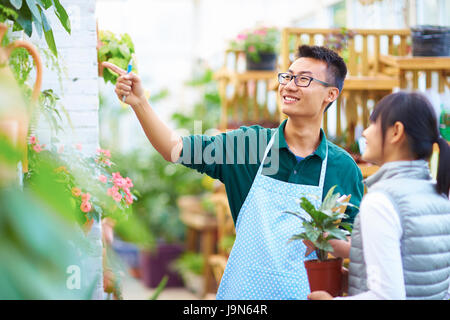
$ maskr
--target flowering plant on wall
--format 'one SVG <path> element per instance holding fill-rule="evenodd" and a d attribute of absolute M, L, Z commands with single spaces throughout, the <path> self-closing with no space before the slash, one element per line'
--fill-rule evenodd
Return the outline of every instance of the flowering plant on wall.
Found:
<path fill-rule="evenodd" d="M 270 53 L 275 54 L 277 53 L 280 39 L 280 33 L 278 29 L 274 27 L 264 27 L 257 27 L 253 29 L 240 32 L 235 39 L 230 42 L 231 49 L 244 51 L 254 62 L 259 62 L 261 59 L 261 54 L 266 54 Z"/>
<path fill-rule="evenodd" d="M 332 33 L 326 34 L 324 41 L 324 46 L 328 47 L 328 48 L 337 52 L 341 55 L 346 63 L 348 63 L 350 58 L 349 55 L 349 50 L 348 48 L 349 40 L 353 39 L 357 33 L 344 27 L 339 29 Z"/>
<path fill-rule="evenodd" d="M 64 184 L 67 192 L 71 194 L 73 207 L 77 209 L 80 213 L 80 222 L 91 222 L 94 220 L 98 222 L 100 218 L 109 216 L 116 219 L 126 218 L 130 212 L 132 203 L 137 199 L 132 190 L 133 186 L 132 180 L 128 177 L 122 177 L 120 172 L 113 170 L 114 164 L 110 161 L 111 155 L 110 151 L 99 148 L 93 156 L 88 156 L 81 152 L 83 147 L 80 143 L 73 146 L 60 146 L 52 145 L 50 149 L 46 149 L 45 145 L 41 145 L 35 135 L 29 138 L 29 149 L 30 168 L 25 177 L 26 180 L 32 180 L 33 173 L 39 169 L 39 162 L 41 158 L 49 157 L 58 160 L 59 166 L 54 168 L 55 178 Z"/>

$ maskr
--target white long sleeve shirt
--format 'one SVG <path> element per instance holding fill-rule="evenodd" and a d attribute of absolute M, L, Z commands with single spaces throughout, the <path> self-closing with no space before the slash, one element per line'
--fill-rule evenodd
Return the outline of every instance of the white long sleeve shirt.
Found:
<path fill-rule="evenodd" d="M 373 192 L 365 195 L 360 206 L 360 219 L 364 258 L 366 263 L 367 279 L 367 285 L 369 290 L 357 295 L 345 297 L 338 297 L 334 299 L 363 300 L 379 300 L 383 299 L 396 300 L 401 300 L 406 298 L 400 244 L 401 237 L 403 232 L 399 218 L 394 206 L 388 197 L 380 192 Z"/>

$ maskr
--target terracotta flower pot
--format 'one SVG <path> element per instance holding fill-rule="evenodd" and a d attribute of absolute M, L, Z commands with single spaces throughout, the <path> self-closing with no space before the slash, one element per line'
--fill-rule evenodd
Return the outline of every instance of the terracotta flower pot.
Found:
<path fill-rule="evenodd" d="M 341 271 L 342 265 L 342 258 L 335 258 L 337 259 L 332 259 L 322 262 L 318 260 L 310 260 L 304 262 L 308 277 L 311 292 L 315 291 L 322 290 L 326 291 L 334 297 L 340 295 L 342 291 L 342 275 Z"/>

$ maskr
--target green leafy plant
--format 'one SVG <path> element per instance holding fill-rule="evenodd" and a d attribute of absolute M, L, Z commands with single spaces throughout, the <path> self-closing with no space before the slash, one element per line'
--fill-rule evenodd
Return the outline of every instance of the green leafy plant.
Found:
<path fill-rule="evenodd" d="M 48 46 L 54 55 L 57 56 L 57 50 L 51 25 L 46 13 L 46 10 L 53 8 L 55 14 L 66 31 L 70 34 L 71 32 L 71 26 L 69 16 L 59 0 L 4 0 L 0 5 L 0 23 L 8 20 L 13 22 L 13 31 L 18 31 L 23 30 L 30 38 L 33 32 L 33 25 L 40 38 L 43 34 Z"/>
<path fill-rule="evenodd" d="M 29 143 L 29 170 L 24 178 L 27 184 L 34 184 L 34 177 L 40 170 L 43 160 L 48 159 L 52 159 L 60 164 L 59 166 L 54 168 L 55 175 L 54 179 L 64 184 L 64 189 L 66 193 L 72 195 L 72 204 L 74 208 L 79 208 L 79 214 L 89 220 L 94 219 L 99 222 L 101 217 L 105 217 L 110 216 L 119 220 L 121 215 L 129 216 L 131 210 L 130 206 L 137 198 L 131 191 L 133 184 L 131 179 L 127 177 L 123 178 L 119 172 L 112 172 L 111 167 L 113 164 L 110 159 L 111 156 L 109 150 L 98 149 L 94 156 L 88 156 L 80 152 L 81 146 L 79 145 L 75 148 L 69 146 L 61 147 L 57 150 L 55 145 L 50 146 L 50 149 L 46 149 L 45 145 L 41 145 L 35 136 L 31 136 Z"/>
<path fill-rule="evenodd" d="M 229 235 L 225 236 L 219 241 L 218 246 L 221 249 L 227 254 L 229 255 L 230 254 L 236 238 L 236 235 L 232 234 L 234 235 Z"/>
<path fill-rule="evenodd" d="M 59 164 L 50 158 L 42 160 L 39 172 L 35 175 L 33 185 L 26 184 L 22 189 L 3 175 L 0 184 L 0 258 L 0 299 L 91 299 L 96 281 L 83 286 L 78 290 L 71 290 L 66 285 L 68 277 L 67 268 L 74 265 L 81 266 L 81 261 L 88 256 L 89 245 L 81 230 L 76 223 L 77 215 L 71 204 L 71 196 L 65 192 L 62 183 L 54 179 L 55 175 L 53 168 Z M 11 169 L 10 162 L 17 163 L 22 157 L 21 150 L 10 143 L 8 138 L 0 133 L 0 174 Z"/>
<path fill-rule="evenodd" d="M 179 217 L 180 212 L 177 203 L 177 199 L 182 195 L 200 194 L 205 191 L 201 183 L 202 179 L 202 175 L 194 170 L 178 165 L 167 162 L 160 154 L 154 151 L 150 153 L 144 152 L 140 149 L 122 155 L 117 153 L 113 158 L 114 162 L 121 168 L 123 173 L 132 179 L 135 186 L 139 191 L 139 198 L 133 205 L 134 212 L 137 218 L 154 236 L 157 240 L 169 243 L 179 243 L 184 240 L 186 227 L 181 221 Z"/>
<path fill-rule="evenodd" d="M 341 196 L 339 193 L 333 194 L 333 190 L 337 187 L 333 186 L 328 192 L 320 207 L 316 208 L 306 197 L 302 197 L 298 202 L 304 212 L 295 212 L 287 211 L 285 212 L 293 215 L 301 220 L 304 231 L 291 237 L 289 241 L 302 240 L 309 241 L 314 245 L 317 256 L 320 261 L 327 261 L 328 253 L 333 251 L 333 247 L 329 244 L 329 240 L 336 239 L 347 241 L 347 236 L 351 231 L 351 224 L 342 221 L 342 219 L 348 218 L 347 214 L 338 212 L 338 208 L 344 204 L 339 200 Z M 356 207 L 350 203 L 344 203 L 348 206 Z"/>
<path fill-rule="evenodd" d="M 261 61 L 260 54 L 265 53 L 277 53 L 280 40 L 280 32 L 277 28 L 273 27 L 257 27 L 250 30 L 246 30 L 240 33 L 235 39 L 230 42 L 231 49 L 236 50 L 243 51 L 255 62 Z"/>
<path fill-rule="evenodd" d="M 214 79 L 214 71 L 209 67 L 203 64 L 197 65 L 197 70 L 194 74 L 191 80 L 185 83 L 188 87 L 198 91 L 201 98 L 196 102 L 195 102 L 191 111 L 187 113 L 184 109 L 181 111 L 173 113 L 171 118 L 177 128 L 186 128 L 193 132 L 194 130 L 194 121 L 198 120 L 202 120 L 202 130 L 206 131 L 213 128 L 217 128 L 220 120 L 221 105 L 221 101 L 218 89 L 217 83 Z"/>
<path fill-rule="evenodd" d="M 204 264 L 205 264 L 203 255 L 200 253 L 189 252 L 185 252 L 178 258 L 173 262 L 172 267 L 173 269 L 182 275 L 187 272 L 191 272 L 197 275 L 203 275 Z"/>
<path fill-rule="evenodd" d="M 109 62 L 114 64 L 127 71 L 127 67 L 135 52 L 134 45 L 131 38 L 127 33 L 117 36 L 113 33 L 109 31 L 99 31 L 99 38 L 101 42 L 101 46 L 98 50 L 98 57 L 99 65 L 103 62 Z M 118 75 L 105 68 L 103 71 L 103 76 L 105 83 L 110 82 L 115 85 Z M 137 72 L 136 62 L 134 59 L 132 72 Z"/>

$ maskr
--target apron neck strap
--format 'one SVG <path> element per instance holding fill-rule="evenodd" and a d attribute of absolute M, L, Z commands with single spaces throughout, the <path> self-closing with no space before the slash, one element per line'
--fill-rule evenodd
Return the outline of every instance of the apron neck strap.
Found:
<path fill-rule="evenodd" d="M 326 140 L 325 139 L 326 147 L 326 153 L 325 158 L 322 162 L 320 175 L 319 184 L 320 189 L 323 189 L 325 178 L 327 164 L 328 156 L 328 145 Z M 264 163 L 269 152 L 274 143 L 276 135 L 277 135 L 277 131 L 275 131 L 265 151 L 264 156 L 258 170 L 257 175 L 261 175 L 264 164 Z M 325 137 L 322 138 L 326 139 Z"/>

